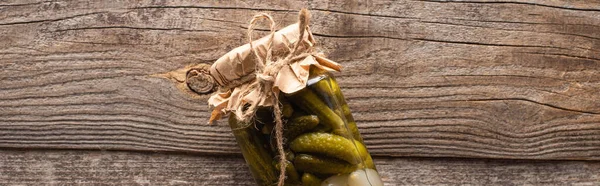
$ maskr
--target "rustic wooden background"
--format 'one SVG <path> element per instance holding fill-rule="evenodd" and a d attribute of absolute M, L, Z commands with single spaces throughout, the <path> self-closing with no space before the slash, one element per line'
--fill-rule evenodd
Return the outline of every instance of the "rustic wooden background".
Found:
<path fill-rule="evenodd" d="M 190 96 L 179 91 L 171 80 L 152 76 L 200 63 L 211 63 L 227 51 L 245 43 L 246 22 L 257 12 L 271 13 L 281 27 L 295 22 L 297 10 L 305 6 L 312 11 L 312 31 L 329 56 L 346 67 L 337 76 L 369 148 L 387 185 L 471 184 L 476 185 L 600 185 L 600 8 L 600 0 L 501 0 L 438 1 L 433 0 L 358 2 L 340 1 L 205 1 L 126 0 L 120 1 L 62 0 L 0 0 L 0 185 L 120 184 L 125 185 L 253 185 L 227 125 L 207 125 L 208 109 L 205 96 Z"/>

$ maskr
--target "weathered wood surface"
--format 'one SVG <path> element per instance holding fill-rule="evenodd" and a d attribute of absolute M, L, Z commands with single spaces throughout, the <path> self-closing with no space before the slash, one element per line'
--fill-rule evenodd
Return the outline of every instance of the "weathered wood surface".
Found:
<path fill-rule="evenodd" d="M 307 2 L 295 1 L 224 1 L 220 2 L 176 1 L 77 1 L 5 0 L 0 2 L 0 147 L 31 148 L 102 149 L 191 152 L 210 154 L 236 154 L 237 147 L 226 125 L 205 125 L 208 115 L 207 96 L 192 98 L 178 91 L 170 81 L 150 76 L 199 63 L 210 63 L 229 50 L 246 42 L 246 23 L 252 15 L 260 11 L 271 13 L 282 26 L 295 22 L 296 10 L 306 6 L 313 11 L 312 30 L 333 59 L 345 65 L 345 70 L 338 77 L 369 148 L 375 156 L 464 157 L 530 159 L 565 159 L 600 160 L 600 30 L 600 1 L 533 0 L 441 2 L 435 1 L 380 1 L 376 2 L 316 1 Z"/>
<path fill-rule="evenodd" d="M 167 154 L 123 152 L 89 151 L 0 151 L 0 184 L 5 185 L 156 185 L 255 185 L 242 159 L 237 157 L 222 157 L 200 156 L 180 154 Z M 382 178 L 388 186 L 401 185 L 579 185 L 598 185 L 600 181 L 600 162 L 594 161 L 537 161 L 503 160 L 461 159 L 401 158 L 388 159 L 381 158 L 376 160 Z"/>

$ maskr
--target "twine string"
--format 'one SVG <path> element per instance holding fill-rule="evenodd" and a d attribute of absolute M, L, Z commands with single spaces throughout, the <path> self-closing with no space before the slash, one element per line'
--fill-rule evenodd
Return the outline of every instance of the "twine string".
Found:
<path fill-rule="evenodd" d="M 267 102 L 273 103 L 273 113 L 276 124 L 275 127 L 275 134 L 277 149 L 279 157 L 279 167 L 280 173 L 278 182 L 278 186 L 283 186 L 285 180 L 287 161 L 285 154 L 283 145 L 284 141 L 283 136 L 283 122 L 281 116 L 281 107 L 278 101 L 279 91 L 273 89 L 275 78 L 283 67 L 308 56 L 312 54 L 310 49 L 299 54 L 299 46 L 302 44 L 305 32 L 308 28 L 310 17 L 308 10 L 302 9 L 299 14 L 299 28 L 300 34 L 297 42 L 295 42 L 293 47 L 288 47 L 289 54 L 284 58 L 280 58 L 273 62 L 273 53 L 272 44 L 275 33 L 275 23 L 270 15 L 263 13 L 254 16 L 249 24 L 247 35 L 251 49 L 257 60 L 255 68 L 255 80 L 240 91 L 240 96 L 245 96 L 253 92 L 257 92 L 257 97 L 251 102 L 240 102 L 235 105 L 235 115 L 238 120 L 244 122 L 250 121 L 254 116 L 260 104 Z M 270 32 L 269 39 L 266 46 L 266 56 L 263 58 L 252 44 L 252 33 L 257 23 L 261 19 L 267 19 L 270 24 Z"/>

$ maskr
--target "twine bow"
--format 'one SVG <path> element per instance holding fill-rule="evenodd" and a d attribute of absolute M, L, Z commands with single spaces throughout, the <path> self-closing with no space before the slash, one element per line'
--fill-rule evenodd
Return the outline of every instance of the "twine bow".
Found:
<path fill-rule="evenodd" d="M 234 106 L 236 118 L 240 121 L 247 122 L 254 117 L 259 105 L 265 102 L 273 103 L 273 110 L 275 122 L 275 135 L 279 159 L 279 166 L 280 174 L 278 182 L 278 186 L 283 186 L 285 178 L 287 162 L 283 146 L 283 122 L 281 116 L 281 108 L 278 102 L 279 90 L 274 89 L 274 82 L 281 68 L 313 54 L 314 50 L 310 47 L 306 50 L 301 52 L 298 49 L 302 42 L 310 19 L 310 15 L 306 9 L 302 9 L 299 14 L 299 22 L 300 32 L 298 41 L 294 43 L 293 47 L 287 46 L 289 52 L 286 57 L 277 59 L 273 62 L 273 54 L 272 43 L 275 31 L 275 23 L 270 15 L 263 13 L 257 15 L 250 21 L 248 31 L 248 37 L 251 49 L 258 61 L 255 68 L 255 80 L 241 90 L 240 98 L 254 92 L 258 93 L 256 101 L 250 102 L 239 102 Z M 267 19 L 270 23 L 270 36 L 267 42 L 267 52 L 264 59 L 253 46 L 252 41 L 252 34 L 257 21 L 261 19 Z"/>

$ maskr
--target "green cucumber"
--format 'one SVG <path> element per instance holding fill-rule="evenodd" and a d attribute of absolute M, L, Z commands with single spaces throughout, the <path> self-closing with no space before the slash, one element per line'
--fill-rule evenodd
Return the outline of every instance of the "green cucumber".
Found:
<path fill-rule="evenodd" d="M 304 172 L 307 172 L 319 174 L 334 174 L 351 173 L 357 169 L 356 165 L 353 165 L 346 162 L 345 161 L 332 158 L 317 156 L 305 154 L 300 154 L 294 159 L 294 164 L 297 170 Z"/>

